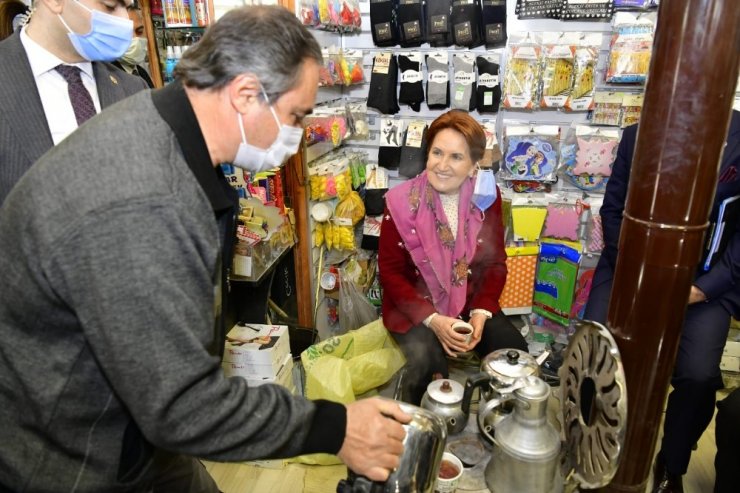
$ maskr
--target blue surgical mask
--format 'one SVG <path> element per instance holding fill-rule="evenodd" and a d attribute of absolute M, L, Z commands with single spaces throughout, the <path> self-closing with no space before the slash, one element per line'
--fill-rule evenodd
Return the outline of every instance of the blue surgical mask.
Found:
<path fill-rule="evenodd" d="M 482 211 L 487 210 L 495 201 L 497 197 L 497 189 L 493 171 L 489 169 L 479 169 L 476 177 L 472 199 L 472 203 Z"/>
<path fill-rule="evenodd" d="M 304 132 L 303 128 L 299 128 L 281 124 L 263 88 L 262 92 L 279 129 L 278 135 L 270 147 L 266 149 L 262 149 L 248 143 L 247 141 L 241 114 L 237 113 L 238 121 L 242 139 L 232 164 L 245 170 L 256 173 L 279 167 L 291 156 L 298 152 L 301 140 Z"/>
<path fill-rule="evenodd" d="M 68 31 L 68 35 L 75 49 L 81 57 L 89 61 L 114 61 L 121 57 L 130 46 L 133 35 L 133 22 L 129 19 L 122 18 L 91 9 L 75 0 L 82 7 L 91 13 L 91 30 L 85 34 L 80 34 L 73 32 L 64 20 L 61 15 L 57 15 Z"/>

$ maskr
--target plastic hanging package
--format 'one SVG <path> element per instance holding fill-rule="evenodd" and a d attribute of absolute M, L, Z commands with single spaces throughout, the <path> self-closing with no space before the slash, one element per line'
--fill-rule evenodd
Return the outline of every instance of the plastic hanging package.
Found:
<path fill-rule="evenodd" d="M 639 121 L 644 101 L 644 94 L 626 94 L 623 99 L 622 104 L 622 112 L 621 127 L 623 128 L 638 123 Z"/>
<path fill-rule="evenodd" d="M 400 90 L 398 99 L 399 103 L 405 104 L 409 105 L 412 110 L 418 112 L 421 108 L 421 104 L 424 100 L 422 69 L 422 56 L 420 52 L 410 52 L 397 55 L 397 59 L 400 73 Z"/>
<path fill-rule="evenodd" d="M 616 157 L 617 149 L 619 142 L 619 132 L 615 129 L 604 129 L 596 127 L 591 127 L 579 124 L 576 128 L 576 141 L 577 145 L 576 156 L 576 162 L 573 171 L 575 175 L 585 174 L 589 175 L 606 176 L 610 176 L 613 163 Z"/>
<path fill-rule="evenodd" d="M 547 214 L 543 234 L 544 237 L 574 241 L 579 241 L 579 230 L 581 209 L 576 203 L 564 202 L 550 202 L 547 207 Z"/>
<path fill-rule="evenodd" d="M 547 32 L 542 34 L 543 62 L 540 96 L 540 107 L 544 109 L 558 109 L 564 106 L 572 88 L 572 81 L 574 73 L 575 57 L 579 33 L 565 33 Z"/>
<path fill-rule="evenodd" d="M 441 109 L 448 108 L 450 104 L 449 79 L 449 60 L 447 51 L 436 51 L 428 54 L 426 58 L 427 70 L 427 106 L 431 109 Z"/>
<path fill-rule="evenodd" d="M 333 217 L 336 218 L 340 217 L 351 220 L 351 226 L 353 226 L 360 222 L 365 216 L 365 209 L 363 201 L 359 194 L 355 191 L 351 191 L 345 198 L 336 205 Z"/>
<path fill-rule="evenodd" d="M 486 49 L 493 49 L 505 46 L 507 38 L 506 13 L 506 0 L 482 0 L 482 23 L 483 33 Z"/>
<path fill-rule="evenodd" d="M 466 52 L 462 53 L 455 53 L 453 56 L 453 70 L 454 74 L 451 105 L 453 109 L 458 109 L 466 111 L 471 111 L 475 109 L 475 95 L 476 91 L 475 74 L 475 56 L 471 53 Z"/>
<path fill-rule="evenodd" d="M 540 246 L 533 304 L 533 311 L 564 326 L 568 325 L 572 306 L 580 258 L 580 252 L 574 248 L 563 244 L 547 242 L 542 242 Z"/>
<path fill-rule="evenodd" d="M 560 19 L 561 7 L 561 0 L 516 0 L 515 13 L 518 19 Z"/>
<path fill-rule="evenodd" d="M 393 0 L 372 0 L 370 3 L 370 19 L 372 39 L 375 46 L 382 47 L 394 46 L 398 44 L 398 29 Z"/>
<path fill-rule="evenodd" d="M 525 200 L 513 198 L 511 207 L 512 229 L 512 239 L 515 241 L 523 241 L 530 242 L 539 240 L 543 229 L 547 214 L 547 204 L 545 200 L 533 200 L 529 199 Z"/>
<path fill-rule="evenodd" d="M 397 169 L 400 162 L 401 147 L 403 143 L 404 127 L 404 120 L 398 119 L 390 117 L 381 118 L 380 129 L 380 144 L 378 152 L 378 161 L 380 165 L 388 169 Z"/>
<path fill-rule="evenodd" d="M 347 102 L 345 109 L 345 114 L 347 118 L 347 124 L 349 132 L 347 139 L 356 140 L 368 140 L 369 136 L 369 127 L 367 115 L 367 103 L 363 101 L 364 102 Z"/>
<path fill-rule="evenodd" d="M 480 46 L 483 42 L 481 35 L 481 11 L 480 0 L 453 0 L 450 16 L 450 21 L 454 44 L 458 46 L 472 48 Z"/>
<path fill-rule="evenodd" d="M 569 95 L 564 106 L 568 111 L 588 111 L 593 109 L 593 96 L 596 83 L 596 71 L 599 52 L 603 39 L 602 33 L 585 33 L 581 34 L 575 54 L 574 65 L 574 71 L 572 87 Z"/>
<path fill-rule="evenodd" d="M 492 168 L 495 173 L 500 169 L 500 162 L 503 157 L 496 135 L 495 121 L 485 120 L 481 124 L 486 136 L 486 144 L 483 157 L 479 164 L 481 168 Z"/>
<path fill-rule="evenodd" d="M 620 126 L 622 111 L 622 104 L 624 93 L 609 91 L 596 91 L 594 94 L 594 107 L 591 119 L 591 123 L 595 125 L 616 126 Z"/>
<path fill-rule="evenodd" d="M 364 79 L 363 60 L 364 56 L 362 50 L 350 49 L 345 49 L 342 56 L 341 63 L 341 73 L 342 83 L 346 86 L 364 83 Z"/>
<path fill-rule="evenodd" d="M 376 164 L 368 164 L 366 167 L 366 181 L 364 202 L 367 216 L 379 216 L 384 213 L 385 205 L 385 201 L 384 197 L 388 190 L 389 186 L 388 174 L 386 170 Z"/>
<path fill-rule="evenodd" d="M 501 90 L 499 80 L 499 69 L 500 57 L 496 54 L 492 53 L 476 57 L 476 64 L 478 71 L 478 76 L 476 94 L 476 106 L 479 113 L 497 113 L 501 98 Z"/>
<path fill-rule="evenodd" d="M 404 0 L 397 3 L 395 11 L 399 28 L 400 45 L 403 47 L 419 47 L 425 39 L 424 30 L 425 26 L 422 11 L 422 0 Z"/>
<path fill-rule="evenodd" d="M 507 180 L 545 181 L 554 181 L 558 165 L 559 127 L 554 125 L 529 126 L 513 125 L 505 127 L 505 138 L 506 142 L 503 167 L 500 171 L 500 178 Z"/>
<path fill-rule="evenodd" d="M 562 0 L 561 15 L 561 20 L 571 20 L 588 21 L 605 22 L 610 20 L 614 13 L 614 0 Z"/>
<path fill-rule="evenodd" d="M 409 123 L 406 134 L 404 145 L 401 150 L 399 169 L 399 175 L 409 178 L 413 178 L 419 174 L 424 170 L 426 159 L 425 153 L 426 147 L 426 143 L 425 139 L 427 127 L 425 121 L 414 121 Z"/>
<path fill-rule="evenodd" d="M 656 18 L 654 13 L 645 14 L 628 12 L 617 12 L 612 20 L 613 32 L 610 45 L 609 61 L 607 68 L 606 79 L 607 83 L 643 84 L 646 80 L 649 69 Z"/>
<path fill-rule="evenodd" d="M 371 108 L 375 108 L 383 114 L 394 114 L 398 113 L 400 109 L 397 102 L 397 94 L 398 68 L 395 56 L 390 52 L 376 53 L 374 58 L 368 95 L 367 106 Z"/>
<path fill-rule="evenodd" d="M 426 37 L 431 47 L 445 47 L 452 45 L 452 38 L 449 15 L 452 7 L 452 0 L 426 0 L 426 11 L 425 15 L 427 20 Z"/>
<path fill-rule="evenodd" d="M 352 179 L 349 167 L 349 160 L 345 157 L 341 158 L 327 163 L 320 163 L 310 167 L 309 174 L 310 200 L 329 200 L 335 198 L 342 200 L 351 192 Z"/>
<path fill-rule="evenodd" d="M 504 77 L 502 105 L 507 109 L 533 110 L 537 105 L 537 91 L 541 77 L 541 47 L 533 33 L 512 33 L 509 39 L 506 68 Z"/>

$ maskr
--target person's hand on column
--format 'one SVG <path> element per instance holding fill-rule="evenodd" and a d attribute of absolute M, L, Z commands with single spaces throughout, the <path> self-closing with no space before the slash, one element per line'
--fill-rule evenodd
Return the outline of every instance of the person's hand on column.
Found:
<path fill-rule="evenodd" d="M 411 415 L 404 413 L 396 402 L 387 399 L 371 398 L 357 401 L 346 406 L 347 412 L 347 421 L 345 438 L 342 446 L 337 455 L 353 472 L 365 476 L 374 481 L 385 481 L 393 470 L 398 467 L 403 449 L 403 441 L 406 433 L 401 424 L 407 423 L 412 419 Z"/>
<path fill-rule="evenodd" d="M 705 293 L 695 285 L 692 285 L 689 296 L 688 305 L 692 304 L 705 301 L 707 300 Z"/>
<path fill-rule="evenodd" d="M 453 324 L 460 321 L 459 319 L 437 314 L 430 322 L 429 327 L 436 335 L 446 353 L 452 357 L 456 357 L 458 352 L 459 353 L 468 351 L 465 341 L 465 336 L 456 332 L 452 328 Z"/>

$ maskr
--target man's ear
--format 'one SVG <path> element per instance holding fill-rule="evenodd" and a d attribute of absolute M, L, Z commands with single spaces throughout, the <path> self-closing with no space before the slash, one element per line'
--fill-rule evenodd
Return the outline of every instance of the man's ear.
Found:
<path fill-rule="evenodd" d="M 63 12 L 67 2 L 70 1 L 75 1 L 73 0 L 35 0 L 33 3 L 34 8 L 45 8 L 55 15 L 60 14 Z"/>
<path fill-rule="evenodd" d="M 246 73 L 238 76 L 231 80 L 227 86 L 227 90 L 232 106 L 238 113 L 243 114 L 247 113 L 250 108 L 257 104 L 261 104 L 261 87 L 258 79 L 254 74 Z"/>

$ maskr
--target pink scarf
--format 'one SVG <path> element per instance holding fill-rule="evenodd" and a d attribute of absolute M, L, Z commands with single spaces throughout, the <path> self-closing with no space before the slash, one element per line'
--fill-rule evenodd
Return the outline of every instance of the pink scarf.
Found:
<path fill-rule="evenodd" d="M 458 221 L 457 241 L 453 237 L 438 194 L 429 183 L 425 172 L 414 178 L 393 188 L 386 194 L 386 203 L 405 246 L 431 294 L 434 306 L 438 313 L 452 317 L 459 316 L 466 303 L 469 267 L 476 251 L 478 234 L 482 226 L 483 215 L 471 200 L 474 187 L 474 178 L 465 180 L 459 190 Z"/>

